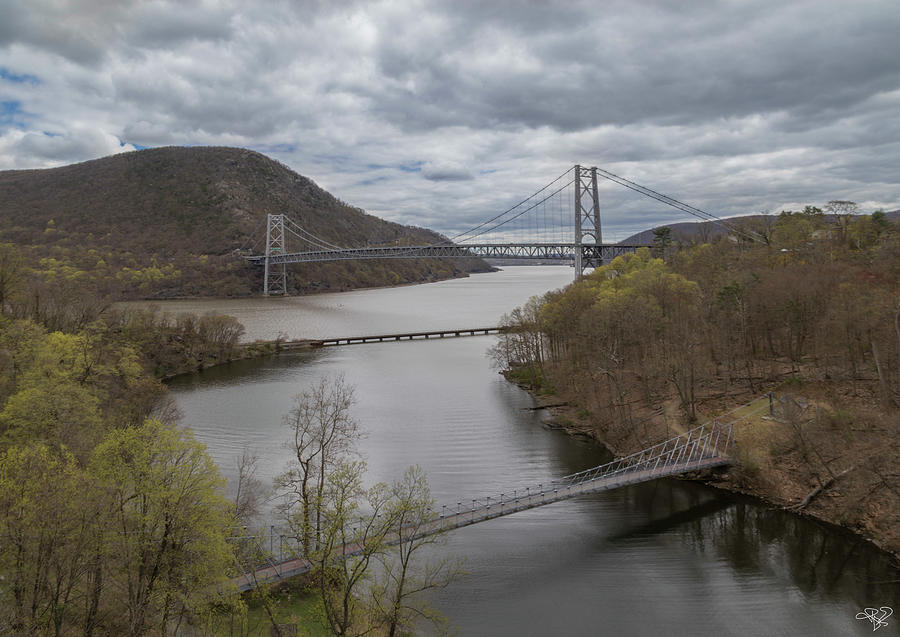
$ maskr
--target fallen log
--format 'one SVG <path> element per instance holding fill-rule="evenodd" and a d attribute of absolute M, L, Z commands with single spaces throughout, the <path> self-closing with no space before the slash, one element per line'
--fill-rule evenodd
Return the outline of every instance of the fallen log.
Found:
<path fill-rule="evenodd" d="M 851 467 L 835 475 L 831 476 L 824 482 L 809 492 L 800 503 L 785 507 L 786 510 L 796 511 L 800 511 L 807 507 L 813 499 L 817 497 L 821 493 L 832 486 L 836 480 L 851 471 L 855 467 Z"/>
<path fill-rule="evenodd" d="M 557 403 L 535 406 L 536 407 L 523 407 L 522 410 L 526 410 L 535 411 L 539 410 L 559 407 L 568 406 L 569 402 L 563 402 Z"/>

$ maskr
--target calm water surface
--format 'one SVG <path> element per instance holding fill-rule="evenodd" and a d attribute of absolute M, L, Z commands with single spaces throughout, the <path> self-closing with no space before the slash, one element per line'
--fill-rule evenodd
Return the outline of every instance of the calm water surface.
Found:
<path fill-rule="evenodd" d="M 839 531 L 701 485 L 665 480 L 556 504 L 454 531 L 440 553 L 465 557 L 467 576 L 432 597 L 432 603 L 450 617 L 460 635 L 868 635 L 873 624 L 854 617 L 865 606 L 891 606 L 900 613 L 900 575 L 884 556 Z M 248 446 L 261 458 L 260 477 L 266 482 L 283 469 L 290 456 L 282 444 L 288 433 L 280 421 L 295 395 L 327 375 L 343 374 L 356 389 L 354 414 L 367 434 L 361 445 L 373 480 L 394 480 L 411 463 L 426 469 L 436 501 L 454 508 L 458 502 L 587 468 L 607 460 L 604 449 L 546 428 L 529 395 L 499 377 L 484 354 L 496 337 L 483 337 L 360 345 L 229 365 L 173 380 L 170 388 L 185 417 L 228 478 L 234 475 L 235 458 Z M 525 267 L 434 284 L 301 298 L 159 303 L 167 311 L 219 311 L 234 315 L 247 326 L 247 338 L 318 337 L 489 325 L 531 296 L 565 285 L 572 278 L 570 267 Z M 900 634 L 896 617 L 876 635 Z"/>

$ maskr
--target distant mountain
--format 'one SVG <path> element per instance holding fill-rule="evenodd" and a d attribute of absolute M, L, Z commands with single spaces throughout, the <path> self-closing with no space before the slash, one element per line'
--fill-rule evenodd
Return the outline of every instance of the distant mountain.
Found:
<path fill-rule="evenodd" d="M 653 244 L 654 230 L 661 227 L 667 227 L 671 229 L 673 239 L 682 241 L 707 240 L 729 233 L 727 229 L 715 221 L 700 221 L 696 222 L 682 222 L 663 225 L 639 232 L 619 242 L 623 244 Z M 749 222 L 751 229 L 753 223 L 765 219 L 765 215 L 756 214 L 733 217 L 724 221 L 745 224 Z M 886 217 L 891 220 L 900 219 L 900 210 L 886 212 Z M 777 218 L 777 214 L 767 216 L 773 222 Z M 831 219 L 832 215 L 825 215 L 826 220 Z"/>
<path fill-rule="evenodd" d="M 649 245 L 653 243 L 655 230 L 660 227 L 669 227 L 672 232 L 671 236 L 675 240 L 685 241 L 701 237 L 708 239 L 727 234 L 727 229 L 714 222 L 678 222 L 680 223 L 664 224 L 632 235 L 619 242 L 623 244 L 642 244 Z"/>
<path fill-rule="evenodd" d="M 427 244 L 442 240 L 436 232 L 384 221 L 338 200 L 308 179 L 262 154 L 245 149 L 213 147 L 171 147 L 135 151 L 59 168 L 0 172 L 0 241 L 12 241 L 33 256 L 32 262 L 43 275 L 77 276 L 95 285 L 99 291 L 127 298 L 146 297 L 249 295 L 260 293 L 263 273 L 239 257 L 239 249 L 263 251 L 266 213 L 285 213 L 311 233 L 332 244 L 349 246 L 372 245 Z M 291 293 L 408 283 L 464 275 L 463 268 L 488 269 L 487 263 L 431 259 L 346 262 L 288 266 Z"/>

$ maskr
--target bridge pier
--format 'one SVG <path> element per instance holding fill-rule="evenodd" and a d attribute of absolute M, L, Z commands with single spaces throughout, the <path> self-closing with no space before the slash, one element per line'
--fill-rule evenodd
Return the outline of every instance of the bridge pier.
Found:
<path fill-rule="evenodd" d="M 264 296 L 275 295 L 285 295 L 287 291 L 286 284 L 287 280 L 286 271 L 286 263 L 283 259 L 278 262 L 272 262 L 273 256 L 282 258 L 285 253 L 285 241 L 284 214 L 267 214 L 266 247 L 264 266 Z"/>
<path fill-rule="evenodd" d="M 596 167 L 585 168 L 577 164 L 574 169 L 574 185 L 575 189 L 574 204 L 575 228 L 575 280 L 581 277 L 587 267 L 597 267 L 603 264 L 602 251 L 602 236 L 599 209 L 599 202 Z M 591 201 L 585 203 L 587 196 Z M 585 251 L 586 247 L 594 249 Z"/>

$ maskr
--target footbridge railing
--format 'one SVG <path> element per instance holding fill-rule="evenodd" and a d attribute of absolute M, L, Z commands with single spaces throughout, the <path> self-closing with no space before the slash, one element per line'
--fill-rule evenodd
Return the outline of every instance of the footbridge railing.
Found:
<path fill-rule="evenodd" d="M 723 424 L 715 422 L 702 425 L 646 449 L 593 468 L 558 478 L 549 482 L 512 489 L 489 496 L 473 499 L 471 507 L 458 501 L 455 506 L 443 506 L 438 520 L 439 530 L 464 526 L 586 494 L 607 490 L 669 476 L 677 475 L 730 464 L 727 452 L 733 445 L 733 423 Z"/>
<path fill-rule="evenodd" d="M 701 425 L 643 450 L 592 468 L 542 483 L 509 489 L 495 494 L 442 506 L 430 519 L 418 522 L 415 526 L 400 528 L 390 533 L 384 542 L 389 545 L 470 525 L 564 500 L 669 476 L 673 476 L 730 464 L 728 452 L 734 445 L 734 424 L 713 422 Z M 313 567 L 308 560 L 297 555 L 297 539 L 279 533 L 278 552 L 274 550 L 274 535 L 269 537 L 270 552 L 264 564 L 259 564 L 233 582 L 239 590 L 249 590 L 261 584 L 292 577 L 309 571 Z M 363 551 L 357 543 L 344 546 L 335 558 L 350 557 Z"/>

